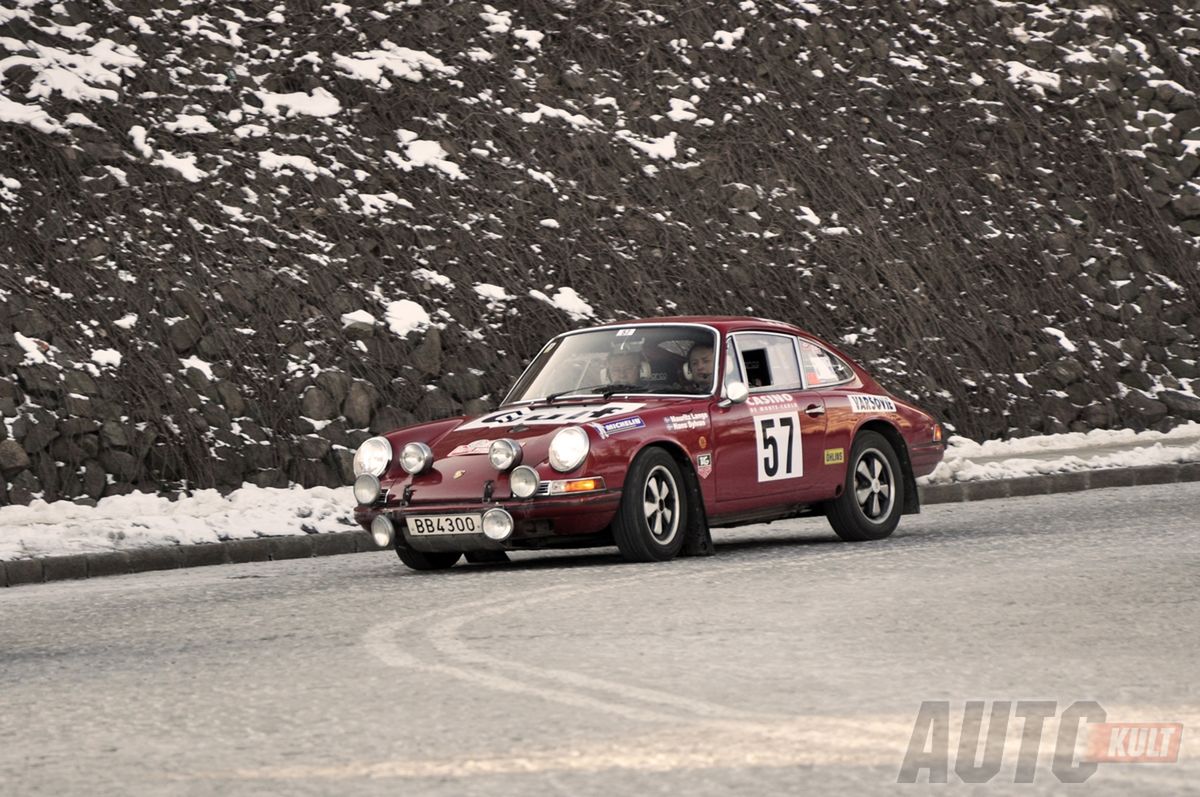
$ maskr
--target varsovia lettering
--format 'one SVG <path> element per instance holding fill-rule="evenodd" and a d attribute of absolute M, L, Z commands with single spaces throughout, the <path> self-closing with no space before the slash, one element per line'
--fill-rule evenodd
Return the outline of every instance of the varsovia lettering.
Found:
<path fill-rule="evenodd" d="M 872 413 L 883 412 L 896 413 L 896 406 L 892 399 L 884 396 L 857 394 L 850 394 L 848 398 L 851 409 L 855 413 Z"/>
<path fill-rule="evenodd" d="M 535 425 L 554 425 L 585 424 L 616 416 L 628 414 L 643 407 L 643 403 L 623 402 L 610 402 L 605 404 L 582 407 L 548 408 L 519 407 L 486 415 L 460 425 L 460 429 L 496 428 L 518 424 Z"/>

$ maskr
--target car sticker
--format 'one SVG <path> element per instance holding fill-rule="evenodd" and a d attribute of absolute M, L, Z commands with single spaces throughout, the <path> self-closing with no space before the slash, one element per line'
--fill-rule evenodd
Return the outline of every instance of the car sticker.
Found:
<path fill-rule="evenodd" d="M 803 465 L 801 431 L 798 412 L 753 416 L 756 437 L 757 481 L 763 482 L 803 477 Z"/>
<path fill-rule="evenodd" d="M 826 449 L 824 453 L 824 463 L 827 465 L 839 464 L 845 462 L 844 448 L 837 448 L 833 449 Z"/>
<path fill-rule="evenodd" d="M 707 413 L 692 412 L 686 414 L 666 417 L 665 421 L 667 428 L 671 431 L 680 431 L 704 428 L 709 425 L 709 416 Z"/>
<path fill-rule="evenodd" d="M 884 396 L 856 394 L 849 394 L 848 399 L 853 413 L 898 412 L 892 399 Z"/>
<path fill-rule="evenodd" d="M 645 427 L 645 421 L 639 416 L 633 416 L 633 417 L 596 424 L 592 424 L 602 438 L 606 438 L 616 433 L 638 429 Z"/>
<path fill-rule="evenodd" d="M 712 474 L 712 453 L 698 454 L 697 461 L 697 473 L 701 478 L 706 479 Z"/>
<path fill-rule="evenodd" d="M 459 426 L 459 430 L 504 427 L 520 423 L 526 425 L 552 425 L 585 424 L 616 416 L 628 414 L 643 407 L 644 403 L 624 402 L 610 402 L 599 405 L 579 406 L 558 408 L 550 407 L 517 407 L 482 416 Z"/>
<path fill-rule="evenodd" d="M 796 406 L 795 398 L 791 394 L 785 393 L 750 395 L 746 403 L 751 413 L 755 413 L 783 409 Z"/>
<path fill-rule="evenodd" d="M 488 454 L 492 441 L 489 439 L 479 439 L 466 444 L 461 444 L 450 451 L 446 456 L 456 456 L 482 454 Z"/>

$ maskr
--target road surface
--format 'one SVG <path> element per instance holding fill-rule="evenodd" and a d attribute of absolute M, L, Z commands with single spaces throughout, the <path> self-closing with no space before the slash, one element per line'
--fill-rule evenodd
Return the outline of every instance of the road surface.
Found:
<path fill-rule="evenodd" d="M 1059 713 L 1074 701 L 1097 700 L 1111 721 L 1175 721 L 1186 725 L 1178 764 L 1101 764 L 1084 787 L 1101 793 L 1178 794 L 1200 782 L 1200 747 L 1200 666 L 1200 482 L 928 507 L 885 542 L 852 545 L 838 542 L 822 519 L 717 532 L 718 556 L 656 565 L 626 565 L 611 551 L 528 554 L 507 565 L 461 566 L 441 575 L 407 572 L 391 552 L 164 572 L 0 590 L 0 783 L 5 794 L 312 794 L 793 794 L 811 790 L 871 793 L 894 790 L 921 701 L 950 701 L 949 787 L 920 783 L 907 790 L 963 791 L 953 766 L 963 702 L 1053 700 Z M 1013 784 L 1021 725 L 1013 724 L 1000 773 L 980 789 L 985 793 L 1056 794 L 1063 788 L 1049 767 L 1055 736 L 1046 733 L 1033 784 Z"/>

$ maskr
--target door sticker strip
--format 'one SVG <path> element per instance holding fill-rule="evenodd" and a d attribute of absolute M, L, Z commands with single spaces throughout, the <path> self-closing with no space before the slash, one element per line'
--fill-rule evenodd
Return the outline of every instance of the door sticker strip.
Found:
<path fill-rule="evenodd" d="M 668 416 L 665 420 L 667 428 L 671 431 L 679 431 L 706 428 L 709 424 L 709 417 L 707 413 L 692 412 L 682 415 Z"/>
<path fill-rule="evenodd" d="M 801 428 L 797 412 L 753 416 L 756 440 L 757 480 L 761 482 L 798 478 L 803 475 Z"/>
<path fill-rule="evenodd" d="M 848 398 L 851 409 L 854 413 L 897 412 L 895 404 L 891 398 L 882 396 L 858 394 L 849 394 Z"/>

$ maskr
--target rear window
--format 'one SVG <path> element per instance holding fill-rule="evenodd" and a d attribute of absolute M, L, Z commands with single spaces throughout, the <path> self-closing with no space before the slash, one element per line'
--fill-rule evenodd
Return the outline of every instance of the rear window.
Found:
<path fill-rule="evenodd" d="M 804 371 L 805 382 L 810 387 L 819 387 L 837 384 L 848 381 L 854 377 L 852 369 L 842 360 L 826 350 L 808 341 L 801 339 L 799 345 Z"/>

